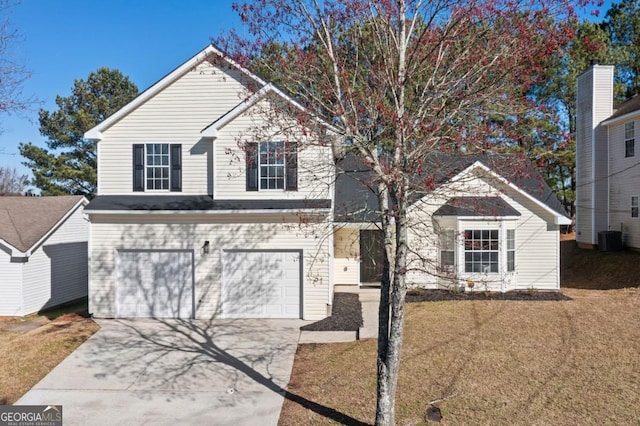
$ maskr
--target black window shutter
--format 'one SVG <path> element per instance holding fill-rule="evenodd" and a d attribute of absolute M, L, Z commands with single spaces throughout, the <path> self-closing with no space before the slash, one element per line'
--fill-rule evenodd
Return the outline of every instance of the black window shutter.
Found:
<path fill-rule="evenodd" d="M 133 192 L 145 191 L 144 178 L 144 144 L 133 144 Z"/>
<path fill-rule="evenodd" d="M 246 191 L 258 191 L 258 170 L 259 160 L 258 156 L 259 154 L 258 143 L 252 142 L 254 143 L 246 143 Z"/>
<path fill-rule="evenodd" d="M 171 166 L 170 175 L 170 191 L 179 192 L 181 191 L 181 144 L 170 144 L 170 162 Z"/>
<path fill-rule="evenodd" d="M 285 171 L 286 179 L 286 190 L 291 190 L 296 191 L 298 188 L 298 171 L 297 148 L 297 142 L 285 142 L 285 161 L 286 173 Z"/>

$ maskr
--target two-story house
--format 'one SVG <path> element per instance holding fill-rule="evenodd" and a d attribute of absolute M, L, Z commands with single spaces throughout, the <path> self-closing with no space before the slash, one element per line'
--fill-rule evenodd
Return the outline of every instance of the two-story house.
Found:
<path fill-rule="evenodd" d="M 636 149 L 636 135 L 640 128 L 640 97 L 634 97 L 621 104 L 617 108 L 613 109 L 614 66 L 594 65 L 578 78 L 577 88 L 576 151 L 576 239 L 581 247 L 593 247 L 597 245 L 600 231 L 621 231 L 623 244 L 631 248 L 640 248 L 640 221 L 638 212 L 640 192 L 640 153 Z"/>
<path fill-rule="evenodd" d="M 283 92 L 222 55 L 214 46 L 208 46 L 84 135 L 98 143 L 98 194 L 85 209 L 90 218 L 90 311 L 97 317 L 272 318 L 320 319 L 329 315 L 335 285 L 357 285 L 379 281 L 381 245 L 373 192 L 367 187 L 372 172 L 349 156 L 339 159 L 334 145 L 338 135 L 333 127 L 317 119 L 299 120 L 300 105 Z M 416 249 L 411 258 L 410 284 L 434 288 L 458 286 L 503 291 L 525 288 L 559 289 L 559 226 L 569 222 L 555 196 L 535 171 L 509 177 L 505 165 L 494 168 L 492 158 L 466 157 L 433 163 L 435 190 L 417 197 L 411 208 L 411 240 Z"/>

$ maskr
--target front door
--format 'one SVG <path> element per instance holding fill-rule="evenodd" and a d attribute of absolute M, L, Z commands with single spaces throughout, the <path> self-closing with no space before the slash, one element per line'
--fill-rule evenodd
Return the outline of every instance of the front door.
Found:
<path fill-rule="evenodd" d="M 360 281 L 363 283 L 380 283 L 382 276 L 384 241 L 384 235 L 382 231 L 378 230 L 360 230 Z"/>

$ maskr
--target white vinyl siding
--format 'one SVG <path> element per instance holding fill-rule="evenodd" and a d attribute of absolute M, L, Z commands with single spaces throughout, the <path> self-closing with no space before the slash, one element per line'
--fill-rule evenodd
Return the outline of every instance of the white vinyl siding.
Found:
<path fill-rule="evenodd" d="M 339 228 L 334 231 L 334 283 L 337 285 L 359 285 L 359 273 L 360 263 L 359 258 L 360 254 L 359 239 L 359 229 L 355 228 Z"/>
<path fill-rule="evenodd" d="M 512 190 L 484 178 L 479 177 L 472 180 L 466 178 L 457 183 L 448 184 L 436 190 L 432 196 L 418 203 L 410 209 L 409 218 L 411 225 L 409 232 L 410 245 L 416 249 L 417 255 L 410 255 L 407 279 L 410 285 L 438 288 L 438 283 L 436 267 L 439 259 L 438 240 L 432 236 L 436 234 L 434 222 L 441 219 L 440 228 L 445 229 L 457 224 L 458 243 L 457 248 L 458 259 L 464 259 L 464 231 L 468 229 L 497 229 L 500 233 L 500 241 L 506 241 L 508 229 L 514 229 L 517 236 L 515 243 L 515 272 L 507 273 L 506 267 L 507 253 L 502 249 L 499 261 L 499 274 L 489 274 L 490 278 L 482 277 L 487 289 L 500 292 L 503 288 L 501 280 L 505 281 L 505 290 L 516 289 L 556 289 L 560 288 L 559 275 L 559 226 L 554 224 L 554 216 L 538 205 Z M 432 214 L 452 196 L 458 197 L 469 196 L 499 196 L 522 215 L 515 219 L 499 221 L 472 220 L 468 219 L 454 221 L 450 217 L 436 218 Z M 462 280 L 478 278 L 475 274 L 465 274 L 463 263 L 457 279 Z M 440 278 L 440 286 L 450 286 L 458 284 L 451 279 L 447 280 Z"/>
<path fill-rule="evenodd" d="M 89 232 L 89 225 L 83 216 L 83 210 L 81 206 L 39 247 L 31 255 L 28 262 L 24 264 L 23 278 L 24 282 L 24 313 L 31 313 L 42 309 L 87 296 L 88 280 L 88 259 L 87 244 Z"/>
<path fill-rule="evenodd" d="M 218 131 L 218 137 L 214 143 L 215 172 L 216 180 L 214 199 L 330 199 L 330 188 L 333 182 L 334 170 L 332 153 L 329 145 L 323 146 L 316 140 L 302 136 L 306 134 L 295 121 L 289 119 L 287 123 L 278 123 L 277 120 L 287 120 L 279 116 L 274 117 L 273 111 L 278 110 L 277 101 L 270 98 L 259 102 L 246 112 Z M 297 142 L 298 146 L 297 156 L 298 162 L 298 191 L 246 191 L 246 155 L 245 142 L 282 141 Z M 288 129 L 286 133 L 282 133 L 281 126 Z"/>
<path fill-rule="evenodd" d="M 611 175 L 609 179 L 610 194 L 609 207 L 610 211 L 609 224 L 609 229 L 613 231 L 622 231 L 624 245 L 635 248 L 640 248 L 640 228 L 636 219 L 631 216 L 631 198 L 639 195 L 640 181 L 640 163 L 637 155 L 633 157 L 625 157 L 624 147 L 625 131 L 625 123 L 610 126 L 609 131 L 610 145 L 622 147 L 616 150 L 612 149 L 610 155 L 610 169 Z M 640 120 L 634 120 L 636 129 Z"/>
<path fill-rule="evenodd" d="M 243 78 L 238 71 L 221 68 L 205 61 L 179 78 L 159 93 L 103 132 L 103 138 L 98 144 L 99 171 L 98 176 L 98 191 L 100 195 L 121 194 L 132 194 L 132 144 L 169 143 L 182 144 L 182 194 L 212 194 L 213 173 L 213 141 L 202 139 L 200 132 L 239 103 L 247 96 L 247 92 L 241 82 Z"/>
<path fill-rule="evenodd" d="M 0 246 L 0 316 L 18 316 L 23 315 L 22 302 L 22 279 L 23 263 L 14 263 L 10 262 L 11 258 L 10 254 L 3 250 L 3 246 Z"/>
<path fill-rule="evenodd" d="M 304 300 L 303 310 L 304 318 L 312 320 L 326 317 L 329 294 L 329 250 L 330 238 L 323 238 L 330 229 L 330 223 L 317 223 L 301 224 L 298 215 L 268 217 L 251 215 L 216 217 L 184 215 L 167 217 L 163 215 L 99 216 L 93 215 L 91 230 L 91 267 L 92 275 L 90 309 L 97 317 L 111 317 L 115 315 L 115 277 L 114 254 L 118 249 L 139 250 L 189 250 L 194 252 L 195 306 L 195 318 L 205 318 L 220 317 L 220 296 L 222 277 L 222 251 L 227 250 L 302 250 L 304 270 L 302 275 Z M 210 242 L 210 253 L 204 254 L 202 248 L 206 240 Z"/>

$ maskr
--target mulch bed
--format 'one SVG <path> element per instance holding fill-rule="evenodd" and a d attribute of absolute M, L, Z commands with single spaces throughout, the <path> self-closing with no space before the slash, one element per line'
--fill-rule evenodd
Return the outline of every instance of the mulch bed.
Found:
<path fill-rule="evenodd" d="M 453 292 L 448 290 L 436 289 L 412 289 L 407 292 L 406 299 L 407 303 L 430 301 L 472 300 L 498 300 L 531 301 L 566 301 L 573 299 L 557 291 L 512 291 L 504 293 L 498 292 L 486 292 L 482 291 L 472 292 Z"/>
<path fill-rule="evenodd" d="M 332 309 L 332 315 L 324 319 L 301 327 L 300 329 L 304 331 L 357 331 L 363 324 L 361 303 L 357 294 L 353 293 L 346 293 L 338 292 L 334 294 L 334 301 Z"/>

